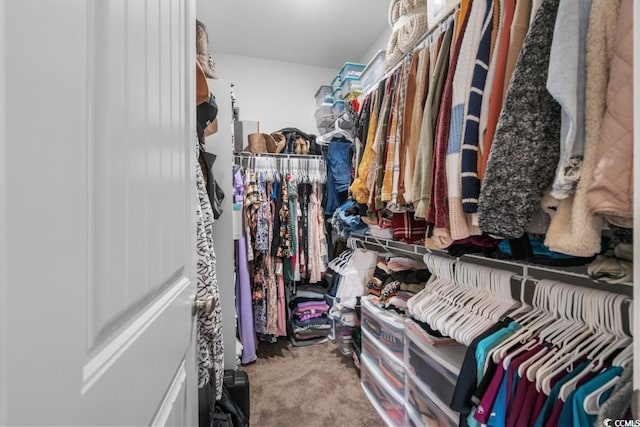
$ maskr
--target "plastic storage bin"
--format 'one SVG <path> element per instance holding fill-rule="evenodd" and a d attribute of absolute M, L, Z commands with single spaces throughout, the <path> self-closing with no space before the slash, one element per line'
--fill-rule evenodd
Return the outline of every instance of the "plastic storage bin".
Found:
<path fill-rule="evenodd" d="M 451 400 L 462 362 L 466 351 L 466 347 L 459 345 L 436 347 L 432 346 L 421 337 L 424 332 L 415 323 L 407 321 L 405 325 L 405 344 L 406 348 L 404 354 L 407 375 L 411 374 L 425 385 L 433 395 L 437 396 L 439 400 L 448 404 Z"/>
<path fill-rule="evenodd" d="M 368 363 L 367 359 L 363 358 L 361 364 L 361 383 L 365 393 L 374 407 L 388 426 L 401 426 L 405 425 L 405 406 L 402 396 L 390 390 L 388 386 L 383 379 L 377 376 Z"/>
<path fill-rule="evenodd" d="M 438 401 L 433 396 L 416 377 L 409 373 L 406 379 L 406 400 L 408 403 L 407 413 L 410 415 L 406 418 L 412 418 L 414 423 L 418 425 L 424 425 L 448 427 L 449 426 L 454 427 L 458 425 L 459 415 L 457 412 L 451 410 L 442 402 Z"/>
<path fill-rule="evenodd" d="M 324 103 L 333 103 L 334 99 L 332 95 L 333 91 L 332 87 L 329 85 L 322 85 L 315 94 L 316 104 L 320 105 Z"/>
<path fill-rule="evenodd" d="M 341 87 L 337 87 L 332 93 L 332 97 L 334 103 L 336 101 L 342 99 L 341 92 Z"/>
<path fill-rule="evenodd" d="M 345 110 L 345 105 L 343 100 L 338 100 L 333 103 L 331 110 L 332 110 L 332 114 L 334 119 L 339 117 Z"/>
<path fill-rule="evenodd" d="M 414 412 L 411 405 L 406 405 L 405 408 L 406 420 L 406 424 L 410 427 L 420 427 L 424 426 L 424 424 L 421 419 L 419 415 Z"/>
<path fill-rule="evenodd" d="M 336 326 L 336 342 L 341 352 L 345 355 L 347 355 L 351 353 L 352 336 L 351 335 L 353 327 L 344 324 L 337 319 Z"/>
<path fill-rule="evenodd" d="M 360 77 L 361 85 L 363 90 L 367 90 L 369 87 L 381 79 L 384 74 L 385 54 L 386 50 L 379 50 L 367 65 L 363 71 Z"/>
<path fill-rule="evenodd" d="M 404 348 L 404 318 L 398 314 L 383 309 L 376 306 L 367 298 L 362 298 L 362 327 L 363 331 L 367 331 L 380 345 L 385 347 L 400 360 L 403 360 Z"/>
<path fill-rule="evenodd" d="M 348 77 L 354 77 L 359 78 L 365 68 L 365 64 L 354 63 L 350 62 L 346 62 L 340 70 L 338 74 L 342 80 Z"/>
<path fill-rule="evenodd" d="M 342 80 L 340 87 L 341 98 L 344 99 L 355 93 L 358 94 L 362 92 L 362 87 L 359 78 L 350 76 Z"/>
<path fill-rule="evenodd" d="M 328 125 L 333 121 L 332 104 L 322 104 L 316 109 L 315 116 L 316 124 L 318 128 L 324 127 Z"/>
<path fill-rule="evenodd" d="M 339 74 L 335 76 L 331 83 L 332 89 L 333 90 L 335 90 L 340 87 L 341 80 L 341 76 Z"/>
<path fill-rule="evenodd" d="M 363 357 L 366 358 L 370 366 L 381 376 L 400 394 L 404 393 L 405 379 L 405 369 L 403 364 L 387 349 L 380 346 L 371 336 L 366 330 L 363 334 L 362 349 Z"/>

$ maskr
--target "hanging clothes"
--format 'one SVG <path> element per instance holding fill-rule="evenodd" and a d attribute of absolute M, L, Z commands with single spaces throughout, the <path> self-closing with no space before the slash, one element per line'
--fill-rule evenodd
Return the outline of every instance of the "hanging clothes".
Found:
<path fill-rule="evenodd" d="M 207 192 L 204 177 L 199 162 L 196 162 L 196 180 L 198 200 L 196 207 L 196 234 L 197 240 L 196 244 L 197 262 L 197 298 L 203 301 L 210 297 L 213 299 L 213 312 L 207 313 L 203 310 L 199 310 L 198 315 L 198 387 L 202 387 L 210 381 L 210 370 L 213 370 L 216 399 L 220 399 L 222 395 L 222 389 L 224 370 L 224 356 L 222 340 L 222 319 L 219 290 L 216 275 L 216 261 L 213 243 L 213 235 L 212 226 L 214 221 L 213 214 Z"/>
<path fill-rule="evenodd" d="M 254 333 L 260 341 L 273 342 L 280 336 L 287 336 L 286 282 L 320 283 L 326 270 L 327 253 L 322 204 L 322 184 L 327 178 L 323 159 L 319 157 L 284 161 L 276 157 L 271 158 L 263 157 L 257 166 L 239 170 L 246 178 L 236 178 L 236 183 L 242 183 L 239 200 L 243 201 L 246 225 L 246 246 L 247 262 L 240 255 L 237 259 L 239 270 L 245 262 L 248 267 L 248 283 L 244 285 L 245 275 L 241 276 L 242 285 L 249 287 L 252 309 L 251 313 L 242 313 L 239 309 L 239 323 L 252 325 Z M 246 360 L 256 357 L 250 351 L 256 345 L 249 340 L 250 349 Z M 245 250 L 244 245 L 239 245 L 239 250 Z"/>
<path fill-rule="evenodd" d="M 555 215 L 551 220 L 544 242 L 551 250 L 577 256 L 592 256 L 601 250 L 601 231 L 603 227 L 603 219 L 591 212 L 587 200 L 587 192 L 593 180 L 593 173 L 597 160 L 597 148 L 602 120 L 605 114 L 607 85 L 609 80 L 609 64 L 615 52 L 615 32 L 620 0 L 593 0 L 589 20 L 586 44 L 586 69 L 587 77 L 585 87 L 585 132 L 584 155 L 575 195 L 558 204 Z"/>
<path fill-rule="evenodd" d="M 543 0 L 525 41 L 521 55 L 516 67 L 493 143 L 479 204 L 479 219 L 482 230 L 489 233 L 510 238 L 520 237 L 525 231 L 539 203 L 542 191 L 551 184 L 559 156 L 560 118 L 559 106 L 546 89 L 551 43 L 559 0 Z"/>
<path fill-rule="evenodd" d="M 240 339 L 243 347 L 241 360 L 242 364 L 247 364 L 256 360 L 256 348 L 251 285 L 247 255 L 247 246 L 243 223 L 242 230 L 242 236 L 235 242 L 236 270 L 236 312 L 238 315 L 238 330 Z M 238 167 L 234 174 L 234 202 L 242 204 L 244 201 L 244 182 L 242 170 Z M 244 221 L 244 216 L 240 221 Z"/>
<path fill-rule="evenodd" d="M 633 228 L 633 132 L 634 126 L 633 111 L 633 0 L 622 0 L 619 9 L 615 40 L 615 53 L 610 65 L 610 77 L 607 88 L 607 106 L 600 131 L 600 136 L 597 153 L 599 159 L 594 169 L 594 179 L 587 193 L 589 206 L 593 212 L 602 216 L 609 222 L 620 227 Z"/>

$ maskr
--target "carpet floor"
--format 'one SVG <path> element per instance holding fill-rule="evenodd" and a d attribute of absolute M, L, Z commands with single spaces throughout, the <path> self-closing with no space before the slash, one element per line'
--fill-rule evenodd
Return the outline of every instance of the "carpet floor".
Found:
<path fill-rule="evenodd" d="M 362 389 L 358 372 L 351 357 L 342 355 L 335 343 L 330 342 L 303 347 L 292 347 L 288 340 L 280 339 L 277 343 L 271 344 L 260 343 L 257 361 L 240 369 L 248 373 L 250 388 L 250 424 L 257 427 L 320 426 L 369 427 L 386 426 L 367 398 Z"/>

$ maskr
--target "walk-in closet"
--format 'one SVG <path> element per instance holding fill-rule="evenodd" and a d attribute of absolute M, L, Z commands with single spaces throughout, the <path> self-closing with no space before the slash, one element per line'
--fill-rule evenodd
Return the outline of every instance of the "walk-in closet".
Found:
<path fill-rule="evenodd" d="M 505 0 L 425 1 L 393 0 L 383 4 L 384 27 L 358 56 L 343 55 L 327 77 L 316 70 L 306 74 L 314 89 L 287 98 L 288 88 L 274 88 L 287 100 L 265 107 L 263 96 L 275 94 L 268 78 L 257 93 L 259 74 L 246 70 L 263 66 L 279 69 L 295 49 L 293 41 L 280 56 L 254 53 L 256 48 L 225 40 L 222 17 L 199 14 L 209 31 L 210 51 L 221 79 L 232 81 L 233 142 L 212 138 L 206 144 L 233 150 L 233 185 L 235 256 L 236 342 L 224 344 L 237 351 L 234 369 L 248 373 L 252 421 L 259 425 L 290 425 L 292 408 L 310 425 L 448 426 L 453 425 L 527 426 L 602 425 L 607 420 L 632 420 L 634 322 L 633 283 L 633 5 L 631 1 Z M 318 412 L 326 387 L 313 373 L 314 364 L 342 376 L 333 390 L 353 390 L 333 405 L 331 415 Z M 278 368 L 275 359 L 290 367 L 283 382 L 266 372 Z M 296 401 L 286 389 L 301 381 L 319 385 L 296 391 Z M 354 406 L 374 419 L 351 419 Z M 288 111 L 297 110 L 279 121 L 273 119 L 275 111 Z M 313 63 L 301 52 L 298 67 Z M 351 21 L 366 25 L 364 17 L 352 17 Z M 290 65 L 287 77 L 302 69 Z M 295 118 L 303 111 L 309 111 L 305 121 Z M 291 77 L 290 86 L 299 84 L 299 76 Z M 304 356 L 308 367 L 297 365 Z"/>
<path fill-rule="evenodd" d="M 450 427 L 640 426 L 639 314 L 637 256 L 640 173 L 634 167 L 640 144 L 634 125 L 640 122 L 640 28 L 634 24 L 640 10 L 632 0 L 91 0 L 52 1 L 8 0 L 0 2 L 0 395 L 0 425 L 130 425 L 222 427 Z"/>

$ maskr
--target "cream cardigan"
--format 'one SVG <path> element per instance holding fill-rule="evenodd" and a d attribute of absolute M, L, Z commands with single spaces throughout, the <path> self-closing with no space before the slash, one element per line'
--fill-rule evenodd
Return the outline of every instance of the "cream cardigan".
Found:
<path fill-rule="evenodd" d="M 585 139 L 584 156 L 581 169 L 581 176 L 574 196 L 559 202 L 555 215 L 552 219 L 546 235 L 545 243 L 551 250 L 577 256 L 592 256 L 600 251 L 602 222 L 601 218 L 591 213 L 587 201 L 587 191 L 593 180 L 593 172 L 597 159 L 597 147 L 606 105 L 606 95 L 609 78 L 609 66 L 615 51 L 615 34 L 618 10 L 620 0 L 593 0 L 587 36 L 586 61 L 587 72 L 586 77 L 585 108 Z"/>

